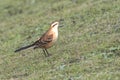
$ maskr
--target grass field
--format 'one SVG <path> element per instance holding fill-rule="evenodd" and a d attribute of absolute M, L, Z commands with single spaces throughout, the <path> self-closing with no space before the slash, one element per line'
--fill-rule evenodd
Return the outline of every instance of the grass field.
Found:
<path fill-rule="evenodd" d="M 46 0 L 4 0 L 0 0 L 0 80 L 120 80 L 120 0 Z M 30 49 L 25 50 L 18 53 L 14 53 L 14 50 L 20 47 L 33 43 L 37 39 L 48 29 L 50 24 L 56 20 L 61 20 L 61 23 L 62 27 L 59 27 L 59 37 L 57 43 L 51 48 L 47 50 L 53 55 L 49 57 L 45 58 L 41 49 L 34 50 Z"/>

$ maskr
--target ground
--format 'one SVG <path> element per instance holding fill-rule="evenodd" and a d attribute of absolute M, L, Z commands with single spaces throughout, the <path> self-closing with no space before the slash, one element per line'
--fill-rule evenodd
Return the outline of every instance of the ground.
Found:
<path fill-rule="evenodd" d="M 47 0 L 49 1 L 41 0 L 3 0 L 5 1 L 0 0 L 0 80 L 120 80 L 120 0 Z M 14 53 L 14 50 L 18 48 L 32 43 L 38 39 L 50 26 L 50 23 L 57 20 L 61 20 L 60 25 L 63 27 L 59 27 L 59 37 L 57 42 L 52 48 L 48 49 L 51 55 L 50 57 L 44 57 L 43 53 L 41 49 L 34 50 L 30 48 L 30 49 L 25 50 L 18 53 Z"/>

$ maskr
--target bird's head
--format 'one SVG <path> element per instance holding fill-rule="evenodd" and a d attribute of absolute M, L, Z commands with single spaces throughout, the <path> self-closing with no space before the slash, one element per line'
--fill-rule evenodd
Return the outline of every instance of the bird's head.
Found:
<path fill-rule="evenodd" d="M 56 21 L 51 24 L 51 28 L 58 28 L 59 24 L 59 23 L 60 22 Z"/>

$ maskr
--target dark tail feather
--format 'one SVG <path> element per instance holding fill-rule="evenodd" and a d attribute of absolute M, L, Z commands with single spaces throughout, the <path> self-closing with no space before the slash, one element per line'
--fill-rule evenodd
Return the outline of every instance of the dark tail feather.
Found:
<path fill-rule="evenodd" d="M 20 51 L 28 48 L 34 46 L 34 44 L 29 45 L 24 47 L 22 47 L 14 51 L 15 52 L 19 52 Z"/>

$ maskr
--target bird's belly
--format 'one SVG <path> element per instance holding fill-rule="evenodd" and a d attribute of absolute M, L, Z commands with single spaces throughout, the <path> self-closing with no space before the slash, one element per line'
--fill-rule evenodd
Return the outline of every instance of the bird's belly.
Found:
<path fill-rule="evenodd" d="M 46 48 L 46 49 L 51 47 L 55 44 L 56 40 L 53 41 L 43 46 L 42 48 Z"/>

